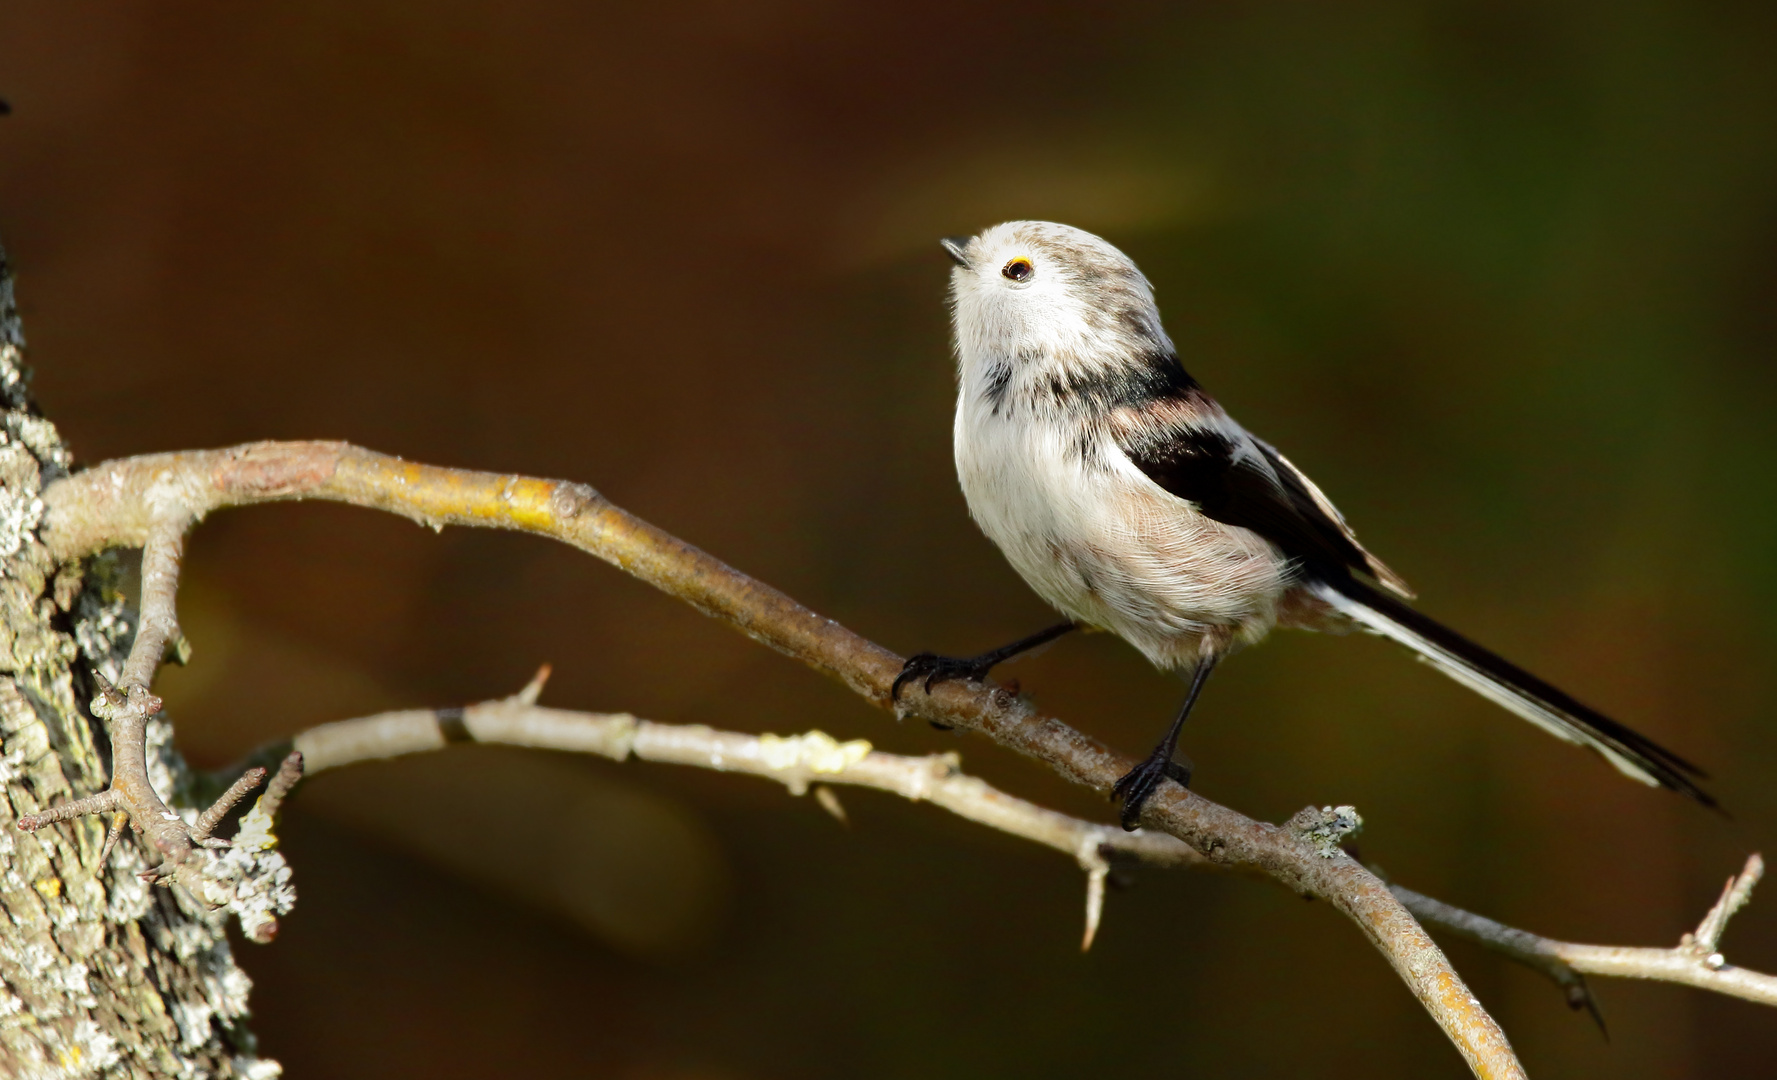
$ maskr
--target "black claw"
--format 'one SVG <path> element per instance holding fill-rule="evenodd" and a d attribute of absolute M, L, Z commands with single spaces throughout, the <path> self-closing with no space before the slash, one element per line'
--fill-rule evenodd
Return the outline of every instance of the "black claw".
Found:
<path fill-rule="evenodd" d="M 1170 779 L 1188 788 L 1192 773 L 1190 764 L 1172 761 L 1169 757 L 1161 757 L 1157 751 L 1118 780 L 1111 792 L 1111 801 L 1122 801 L 1119 817 L 1120 823 L 1125 831 L 1132 831 L 1137 828 L 1143 806 L 1158 788 L 1163 780 Z"/>
<path fill-rule="evenodd" d="M 891 686 L 891 701 L 898 702 L 903 685 L 923 678 L 923 688 L 929 694 L 934 687 L 943 682 L 962 679 L 974 682 L 984 681 L 996 665 L 1047 643 L 1079 627 L 1071 621 L 1050 627 L 998 649 L 973 657 L 947 657 L 928 652 L 918 653 L 908 659 Z"/>
<path fill-rule="evenodd" d="M 897 701 L 904 686 L 911 682 L 920 682 L 927 694 L 939 683 L 961 679 L 978 682 L 986 679 L 992 663 L 983 664 L 980 658 L 961 658 L 940 656 L 932 653 L 920 653 L 908 658 L 891 687 L 891 699 Z"/>
<path fill-rule="evenodd" d="M 1121 826 L 1128 832 L 1136 829 L 1143 806 L 1164 779 L 1171 779 L 1188 788 L 1192 770 L 1188 762 L 1175 762 L 1173 758 L 1181 730 L 1218 658 L 1212 654 L 1201 659 L 1193 676 L 1190 690 L 1183 705 L 1164 736 L 1147 758 L 1119 780 L 1112 789 L 1111 798 L 1124 800 L 1120 815 Z"/>

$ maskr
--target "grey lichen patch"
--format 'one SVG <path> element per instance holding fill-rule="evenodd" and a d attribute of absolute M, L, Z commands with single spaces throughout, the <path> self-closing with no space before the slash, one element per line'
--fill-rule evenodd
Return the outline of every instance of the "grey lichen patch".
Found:
<path fill-rule="evenodd" d="M 108 552 L 89 559 L 85 565 L 84 586 L 73 597 L 70 603 L 58 605 L 72 613 L 74 641 L 84 662 L 114 684 L 121 678 L 122 665 L 134 633 L 135 620 L 118 585 L 121 574 L 115 554 Z M 59 591 L 62 578 L 58 574 L 57 585 Z"/>
<path fill-rule="evenodd" d="M 1334 858 L 1342 853 L 1341 843 L 1362 829 L 1363 821 L 1354 806 L 1321 807 L 1307 807 L 1292 817 L 1286 825 L 1292 833 L 1313 845 L 1321 858 Z"/>
<path fill-rule="evenodd" d="M 16 554 L 40 523 L 44 510 L 44 504 L 40 496 L 40 472 L 38 461 L 26 447 L 7 438 L 5 431 L 0 431 L 0 559 L 8 559 Z"/>
<path fill-rule="evenodd" d="M 244 933 L 252 940 L 266 942 L 276 935 L 278 917 L 289 913 L 294 907 L 296 896 L 290 868 L 277 848 L 277 838 L 272 832 L 272 820 L 257 801 L 252 810 L 243 817 L 231 848 L 216 854 L 204 874 L 206 885 L 212 890 L 207 898 L 237 918 Z"/>
<path fill-rule="evenodd" d="M 296 896 L 291 869 L 277 848 L 277 839 L 271 830 L 272 822 L 259 803 L 244 817 L 230 847 L 222 850 L 195 850 L 192 857 L 203 862 L 193 891 L 196 900 L 202 905 L 206 919 L 217 928 L 230 914 L 238 919 L 243 933 L 251 940 L 267 943 L 277 935 L 278 917 L 289 913 L 294 907 Z M 244 990 L 241 1005 L 244 1010 Z"/>
<path fill-rule="evenodd" d="M 136 623 L 113 586 L 115 571 L 103 557 L 82 566 L 58 567 L 40 540 L 42 486 L 68 470 L 70 457 L 55 428 L 31 404 L 10 280 L 0 252 L 0 780 L 5 796 L 0 802 L 0 1076 L 27 1078 L 110 1076 L 205 1078 L 276 1076 L 277 1063 L 258 1059 L 243 1024 L 250 983 L 233 961 L 222 925 L 230 907 L 213 910 L 179 891 L 147 886 L 135 876 L 147 863 L 135 842 L 126 839 L 103 868 L 97 859 L 108 823 L 89 816 L 22 833 L 16 817 L 102 790 L 109 775 L 77 684 L 93 667 L 116 680 Z M 289 873 L 275 853 L 259 848 L 236 857 L 249 866 L 235 875 L 254 884 L 236 905 L 253 918 L 277 909 L 278 872 Z M 175 783 L 184 772 L 165 722 L 156 733 L 155 783 Z"/>

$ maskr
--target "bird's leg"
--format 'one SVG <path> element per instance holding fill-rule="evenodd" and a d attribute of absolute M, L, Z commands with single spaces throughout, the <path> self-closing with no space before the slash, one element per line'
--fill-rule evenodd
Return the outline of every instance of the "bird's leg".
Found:
<path fill-rule="evenodd" d="M 907 660 L 891 687 L 891 698 L 897 701 L 904 684 L 923 680 L 923 689 L 928 692 L 939 683 L 956 679 L 983 680 L 995 665 L 1047 643 L 1077 628 L 1079 624 L 1069 621 L 1045 629 L 1007 645 L 975 657 L 947 657 L 928 652 L 917 653 Z"/>
<path fill-rule="evenodd" d="M 1190 767 L 1173 760 L 1182 727 L 1219 657 L 1213 654 L 1206 654 L 1198 662 L 1186 700 L 1159 743 L 1145 760 L 1117 781 L 1111 792 L 1111 800 L 1123 799 L 1119 820 L 1126 831 L 1134 831 L 1143 806 L 1164 778 L 1171 778 L 1187 788 L 1191 777 Z"/>

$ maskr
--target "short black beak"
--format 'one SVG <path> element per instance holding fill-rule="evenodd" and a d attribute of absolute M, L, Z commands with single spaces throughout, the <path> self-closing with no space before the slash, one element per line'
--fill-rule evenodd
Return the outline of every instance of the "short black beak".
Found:
<path fill-rule="evenodd" d="M 966 248 L 973 238 L 966 237 L 948 237 L 941 239 L 940 244 L 953 261 L 958 265 L 965 268 L 969 268 L 971 264 L 966 254 Z"/>

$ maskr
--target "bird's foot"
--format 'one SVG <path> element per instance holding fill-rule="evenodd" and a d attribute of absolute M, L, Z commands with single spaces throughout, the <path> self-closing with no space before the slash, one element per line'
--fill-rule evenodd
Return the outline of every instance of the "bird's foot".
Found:
<path fill-rule="evenodd" d="M 897 701 L 904 686 L 910 683 L 920 683 L 927 694 L 939 683 L 961 679 L 978 682 L 986 679 L 990 670 L 1001 658 L 995 654 L 976 657 L 947 657 L 928 652 L 921 652 L 909 658 L 891 686 L 891 699 Z"/>
<path fill-rule="evenodd" d="M 1164 779 L 1171 779 L 1188 789 L 1192 774 L 1191 765 L 1172 760 L 1171 748 L 1158 748 L 1141 763 L 1117 781 L 1111 792 L 1112 801 L 1122 800 L 1120 823 L 1125 831 L 1133 831 L 1137 826 L 1143 806 Z"/>

